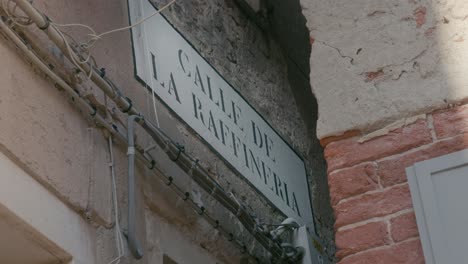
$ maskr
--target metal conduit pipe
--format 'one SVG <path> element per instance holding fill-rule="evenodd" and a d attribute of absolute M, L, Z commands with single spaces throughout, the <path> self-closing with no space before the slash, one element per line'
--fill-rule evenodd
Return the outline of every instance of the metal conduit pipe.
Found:
<path fill-rule="evenodd" d="M 94 107 L 82 97 L 77 92 L 50 69 L 23 41 L 13 30 L 4 23 L 3 17 L 0 18 L 0 28 L 7 36 L 23 53 L 31 62 L 41 70 L 59 86 L 71 97 L 76 98 L 74 101 L 79 110 L 85 113 L 91 111 L 90 115 L 97 125 L 102 127 L 112 135 L 115 140 L 121 144 L 127 144 L 127 137 L 123 131 L 117 130 L 115 125 L 107 121 L 98 113 L 94 113 Z M 152 160 L 145 156 L 145 154 L 142 150 L 142 148 L 135 144 L 136 152 L 137 156 L 142 163 L 149 168 L 154 170 L 158 176 L 162 177 L 166 183 L 175 193 L 181 197 L 185 197 L 185 192 L 172 182 L 169 177 L 165 176 L 163 172 L 153 165 Z M 233 238 L 233 234 L 228 231 L 217 221 L 206 212 L 201 210 L 201 209 L 193 200 L 189 200 L 189 205 L 210 223 L 213 227 L 221 232 L 229 240 L 234 243 L 243 250 L 246 250 L 245 246 L 246 245 Z"/>
<path fill-rule="evenodd" d="M 61 50 L 66 57 L 71 60 L 76 60 L 79 56 L 73 52 L 70 53 L 64 40 L 58 29 L 51 25 L 49 18 L 40 12 L 27 0 L 13 0 L 28 17 L 36 24 L 38 28 L 45 32 L 49 37 Z M 100 72 L 88 63 L 80 65 L 88 74 L 91 70 L 92 72 L 91 79 L 111 98 L 112 98 L 119 108 L 124 109 L 128 109 L 128 114 L 139 114 L 132 106 L 131 102 L 127 98 L 123 97 L 119 90 L 115 90 L 112 86 L 105 78 L 100 76 Z"/>
<path fill-rule="evenodd" d="M 256 239 L 258 241 L 274 255 L 281 255 L 282 249 L 274 244 L 272 244 L 270 239 L 256 229 L 257 225 L 255 221 L 242 206 L 237 201 L 233 199 L 215 182 L 211 178 L 207 171 L 202 167 L 196 165 L 197 161 L 184 152 L 180 151 L 180 148 L 175 144 L 167 143 L 169 139 L 165 139 L 165 135 L 158 129 L 151 127 L 151 123 L 139 121 L 143 127 L 149 126 L 147 130 L 152 137 L 166 152 L 170 159 L 174 161 L 184 171 L 192 177 L 195 182 L 200 185 L 203 189 L 209 193 L 228 210 L 238 218 L 243 225 Z M 213 191 L 216 187 L 217 189 Z"/>
<path fill-rule="evenodd" d="M 94 112 L 94 108 L 70 86 L 57 75 L 32 52 L 28 46 L 22 41 L 18 35 L 4 23 L 4 17 L 2 16 L 0 20 L 0 28 L 7 36 L 14 43 L 33 64 L 41 70 L 53 81 L 59 86 L 64 89 L 66 93 L 76 99 L 74 101 L 79 109 L 84 112 L 89 112 L 91 116 Z M 121 143 L 127 144 L 127 137 L 121 132 L 116 132 L 115 128 L 114 128 L 98 114 L 94 116 L 95 122 L 100 126 L 104 127 L 108 131 Z M 184 192 L 175 185 L 173 184 L 169 186 L 180 196 L 184 196 Z M 151 161 L 146 159 L 141 155 L 139 155 L 141 161 L 150 166 Z M 136 248 L 133 243 L 128 247 L 131 249 L 139 249 L 140 247 L 136 245 Z M 132 228 L 129 228 L 129 237 L 135 237 L 132 232 Z M 141 252 L 141 250 L 132 250 L 132 254 L 134 252 Z M 134 220 L 129 220 L 129 223 L 134 223 Z M 196 204 L 193 203 L 189 203 L 192 207 Z M 130 144 L 134 146 L 133 140 Z M 133 124 L 128 127 L 133 128 Z M 161 171 L 158 175 L 163 175 Z M 129 204 L 134 204 L 134 202 L 130 202 Z M 129 240 L 134 241 L 134 238 Z M 135 211 L 131 209 L 128 211 Z M 207 214 L 203 215 L 207 217 Z M 224 233 L 228 233 L 226 230 Z M 142 153 L 136 152 L 140 154 Z"/>
<path fill-rule="evenodd" d="M 55 27 L 51 27 L 49 19 L 34 8 L 34 6 L 26 0 L 14 0 L 17 4 L 32 20 L 36 25 L 46 33 L 49 37 L 62 51 L 65 56 L 71 60 L 72 60 L 71 56 L 78 57 L 75 53 L 70 53 L 60 33 Z M 86 71 L 94 71 L 91 77 L 95 84 L 105 92 L 117 105 L 121 111 L 126 112 L 130 115 L 137 115 L 142 116 L 139 111 L 135 108 L 127 98 L 123 96 L 121 92 L 111 85 L 109 81 L 104 77 L 101 77 L 99 72 L 89 64 L 82 64 L 81 67 Z M 156 135 L 155 141 L 161 146 L 167 147 L 168 143 L 170 148 L 168 154 L 173 159 L 180 154 L 178 146 L 171 141 L 168 137 L 153 125 L 142 119 L 143 127 L 151 134 Z M 231 204 L 226 204 L 225 202 L 221 202 L 224 206 L 234 207 L 235 209 L 230 211 L 240 211 L 238 204 L 227 196 L 225 197 L 219 197 Z M 203 179 L 204 183 L 197 181 L 200 184 L 209 188 L 208 191 L 212 191 L 214 185 L 212 180 L 209 180 L 210 176 L 205 172 L 199 176 L 208 176 L 208 179 Z M 195 161 L 194 159 L 188 159 L 190 164 L 184 164 L 190 169 Z M 198 167 L 192 170 L 197 170 Z"/>
<path fill-rule="evenodd" d="M 5 17 L 2 16 L 0 20 L 0 28 L 16 45 L 26 56 L 30 60 L 41 70 L 59 86 L 65 90 L 74 100 L 77 104 L 79 109 L 85 112 L 89 113 L 90 117 L 98 123 L 103 126 L 105 126 L 109 129 L 113 130 L 101 116 L 97 115 L 97 111 L 95 107 L 88 103 L 70 86 L 62 79 L 56 74 L 33 53 L 29 48 L 5 23 Z"/>
<path fill-rule="evenodd" d="M 136 231 L 136 210 L 135 187 L 135 155 L 134 132 L 134 122 L 139 120 L 139 116 L 135 115 L 128 116 L 127 131 L 127 140 L 128 148 L 127 152 L 128 160 L 128 220 L 128 242 L 129 248 L 136 259 L 141 259 L 143 256 L 143 251 L 137 238 Z"/>
<path fill-rule="evenodd" d="M 151 123 L 144 119 L 143 115 L 133 106 L 130 100 L 123 96 L 121 92 L 110 84 L 111 82 L 105 77 L 101 77 L 96 69 L 88 64 L 81 64 L 85 71 L 93 70 L 92 78 L 93 82 L 107 95 L 115 102 L 121 111 L 130 115 L 136 115 L 141 117 L 138 123 L 147 131 L 161 148 L 165 149 L 168 156 L 175 162 L 197 182 L 203 189 L 209 193 L 213 192 L 214 188 L 218 188 L 219 191 L 214 191 L 213 197 L 217 200 L 232 213 L 237 216 L 240 221 L 248 231 L 252 233 L 257 240 L 276 257 L 281 256 L 282 249 L 268 237 L 257 231 L 255 221 L 236 200 L 232 199 L 212 178 L 207 171 L 196 164 L 197 160 L 189 156 L 182 151 L 179 146 L 175 143 L 159 129 Z M 38 11 L 33 5 L 26 0 L 13 0 L 32 21 L 49 36 L 49 37 L 62 51 L 65 56 L 71 60 L 71 56 L 79 57 L 74 53 L 70 54 L 60 33 L 55 27 L 51 27 L 49 19 Z"/>
<path fill-rule="evenodd" d="M 30 3 L 26 0 L 13 0 L 32 20 L 36 25 L 46 33 L 50 38 L 62 51 L 65 56 L 71 60 L 71 56 L 78 57 L 75 53 L 70 53 L 61 35 L 55 27 L 51 27 L 48 18 L 42 14 Z M 99 72 L 88 64 L 81 64 L 85 71 L 93 70 L 94 72 L 91 77 L 95 84 L 105 92 L 117 105 L 121 111 L 126 112 L 130 115 L 134 115 L 143 116 L 131 103 L 126 97 L 122 96 L 122 93 L 110 84 L 110 82 L 103 77 L 101 77 Z M 144 119 L 141 119 L 143 128 L 149 133 L 155 136 L 154 140 L 162 147 L 166 147 L 169 145 L 168 155 L 174 160 L 180 153 L 179 147 L 175 144 L 161 131 Z M 198 183 L 210 188 L 208 191 L 212 191 L 215 183 L 206 171 L 196 176 L 202 176 L 206 179 L 198 179 Z M 188 159 L 181 158 L 185 162 L 176 162 L 185 166 L 185 172 L 191 169 L 194 171 L 200 170 L 200 167 L 192 168 L 192 165 L 195 161 L 195 159 L 188 157 Z M 233 207 L 236 214 L 240 209 L 238 204 L 225 194 L 222 200 L 229 202 L 229 204 L 222 202 L 221 203 L 226 206 Z M 226 193 L 220 193 L 221 196 Z"/>
<path fill-rule="evenodd" d="M 49 69 L 47 65 L 40 59 L 36 55 L 11 28 L 4 24 L 3 20 L 0 20 L 0 28 L 16 45 L 26 56 L 36 66 L 40 69 L 59 86 L 65 90 L 72 98 L 77 98 L 72 102 L 78 102 L 77 106 L 83 113 L 92 110 L 91 116 L 93 121 L 99 126 L 107 130 L 113 136 L 115 140 L 121 144 L 127 144 L 127 137 L 124 131 L 118 130 L 116 125 L 111 122 L 107 121 L 98 113 L 94 111 L 95 108 L 84 98 L 80 96 L 77 92 L 57 75 Z M 171 177 L 166 176 L 159 168 L 155 167 L 152 159 L 145 156 L 144 149 L 135 144 L 137 156 L 144 165 L 155 171 L 157 176 L 161 177 L 168 186 L 171 189 L 184 200 L 189 201 L 189 205 L 211 224 L 216 229 L 220 231 L 227 239 L 235 244 L 244 252 L 246 251 L 246 245 L 238 240 L 234 238 L 233 234 L 224 228 L 219 222 L 209 215 L 207 211 L 203 210 L 191 199 L 186 200 L 186 193 L 176 185 L 172 183 Z M 278 257 L 278 251 L 272 251 L 273 248 L 279 249 L 273 245 L 272 248 L 265 248 L 272 252 L 273 257 Z"/>

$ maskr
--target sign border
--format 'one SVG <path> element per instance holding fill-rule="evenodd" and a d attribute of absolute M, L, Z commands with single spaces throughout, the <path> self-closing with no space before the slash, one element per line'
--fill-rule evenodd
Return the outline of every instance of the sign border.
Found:
<path fill-rule="evenodd" d="M 147 90 L 154 93 L 160 103 L 161 102 L 178 121 L 183 124 L 185 128 L 198 137 L 210 150 L 212 152 L 222 160 L 226 166 L 232 170 L 237 177 L 241 178 L 241 180 L 245 182 L 266 200 L 268 204 L 285 217 L 289 217 L 282 211 L 271 201 L 241 173 L 231 164 L 209 143 L 197 132 L 189 125 L 172 109 L 161 99 L 157 93 L 153 92 L 148 84 L 137 75 L 136 60 L 133 36 L 133 27 L 130 30 L 130 35 L 134 73 L 134 78 Z M 246 102 L 248 106 L 252 108 L 260 117 L 285 144 L 295 153 L 302 162 L 304 167 L 307 185 L 307 189 L 312 217 L 311 222 L 314 228 L 316 234 L 316 226 L 310 188 L 309 177 L 305 160 L 294 147 L 290 145 L 276 129 L 264 118 L 262 114 L 258 112 L 256 108 L 252 106 L 250 102 L 214 67 L 200 52 L 166 17 L 164 14 L 160 13 L 162 17 L 194 50 L 238 95 Z M 131 26 L 130 2 L 131 0 L 127 0 L 127 12 L 129 24 Z M 159 10 L 151 0 L 141 0 L 143 1 L 147 1 L 152 5 L 155 10 Z M 308 221 L 305 225 L 309 225 Z"/>

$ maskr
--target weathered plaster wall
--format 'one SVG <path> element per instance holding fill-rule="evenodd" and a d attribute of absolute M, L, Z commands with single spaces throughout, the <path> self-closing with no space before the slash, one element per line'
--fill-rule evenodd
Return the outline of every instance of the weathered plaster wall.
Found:
<path fill-rule="evenodd" d="M 166 255 L 178 263 L 197 263 L 216 264 L 218 260 L 207 252 L 194 249 L 189 239 L 187 239 L 187 234 L 179 230 L 153 212 L 147 210 L 146 215 L 147 219 L 146 219 L 148 234 L 148 236 L 154 238 L 148 247 L 149 249 L 150 259 L 157 263 L 163 263 L 163 256 Z M 179 253 L 184 252 L 184 255 Z"/>
<path fill-rule="evenodd" d="M 343 1 L 335 0 L 328 1 L 302 0 L 301 2 L 310 32 L 310 40 L 312 44 L 310 81 L 319 106 L 318 135 L 320 139 L 354 129 L 370 131 L 399 119 L 428 111 L 466 98 L 468 94 L 468 80 L 465 73 L 468 67 L 468 46 L 467 35 L 468 3 L 462 0 L 433 1 L 425 0 L 392 1 L 376 0 Z"/>
<path fill-rule="evenodd" d="M 2 95 L 0 99 L 0 150 L 19 163 L 24 170 L 46 187 L 63 202 L 87 220 L 89 225 L 95 228 L 97 238 L 95 252 L 99 263 L 106 263 L 116 256 L 112 226 L 111 191 L 106 137 L 82 116 L 53 84 L 36 71 L 2 38 L 0 42 L 1 65 L 0 80 Z M 297 109 L 287 78 L 286 63 L 277 46 L 268 36 L 263 35 L 255 25 L 230 1 L 179 1 L 166 13 L 169 19 L 215 67 L 226 77 L 299 152 L 306 153 L 311 142 L 305 125 Z M 184 202 L 172 193 L 149 171 L 140 167 L 137 172 L 139 189 L 138 232 L 144 247 L 150 251 L 158 240 L 149 234 L 157 231 L 162 222 L 161 217 L 186 236 L 187 243 L 202 255 L 210 254 L 212 258 L 225 263 L 240 262 L 241 252 L 224 238 L 214 233 L 205 221 L 188 209 Z M 186 145 L 186 151 L 193 154 L 215 174 L 221 185 L 243 202 L 265 222 L 279 222 L 283 217 L 270 206 L 238 176 L 231 171 L 194 135 L 169 112 L 160 102 L 156 102 L 161 127 L 178 142 Z M 135 105 L 149 117 L 153 117 L 152 104 L 144 88 L 134 79 L 130 37 L 128 31 L 104 37 L 92 50 L 99 65 L 105 67 L 107 75 L 132 99 Z M 127 1 L 48 1 L 34 1 L 38 9 L 45 12 L 55 23 L 82 23 L 91 26 L 98 32 L 128 25 Z M 207 208 L 215 211 L 215 216 L 248 241 L 252 239 L 234 218 L 210 198 L 157 149 L 154 154 L 162 171 L 171 175 Z M 126 150 L 121 146 L 115 148 L 115 155 L 122 227 L 126 225 Z M 64 58 L 35 27 L 30 27 L 39 42 L 47 51 L 54 53 L 59 67 Z M 83 39 L 88 33 L 81 28 L 63 27 L 77 39 Z M 102 102 L 105 96 L 86 81 L 79 86 L 92 92 Z M 138 131 L 138 141 L 143 144 L 150 144 L 149 137 Z M 257 253 L 264 253 L 256 243 L 251 243 L 251 249 Z M 148 253 L 142 263 L 152 263 Z M 133 263 L 132 259 L 127 251 L 126 262 Z"/>

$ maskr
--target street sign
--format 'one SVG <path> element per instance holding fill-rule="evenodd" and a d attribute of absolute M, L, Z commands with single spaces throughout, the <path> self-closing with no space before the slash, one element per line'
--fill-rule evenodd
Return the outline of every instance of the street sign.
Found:
<path fill-rule="evenodd" d="M 154 91 L 157 96 L 216 152 L 233 168 L 248 181 L 276 207 L 286 215 L 295 218 L 299 223 L 312 225 L 312 214 L 307 177 L 304 162 L 301 158 L 262 117 L 194 48 L 161 14 L 152 17 L 142 24 L 132 29 L 132 37 L 136 78 Z M 157 9 L 147 0 L 128 1 L 130 18 L 132 24 L 153 14 Z"/>

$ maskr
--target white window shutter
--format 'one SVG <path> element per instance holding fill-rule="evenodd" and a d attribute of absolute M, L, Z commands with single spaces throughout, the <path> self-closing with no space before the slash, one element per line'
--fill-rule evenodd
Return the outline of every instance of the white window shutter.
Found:
<path fill-rule="evenodd" d="M 421 240 L 425 258 L 427 264 L 458 263 L 468 263 L 468 150 L 458 152 L 417 163 L 406 170 Z"/>

